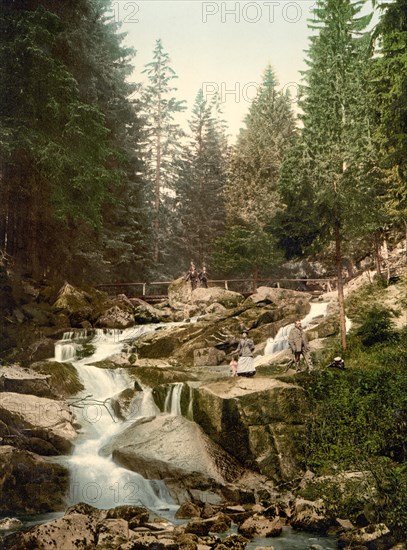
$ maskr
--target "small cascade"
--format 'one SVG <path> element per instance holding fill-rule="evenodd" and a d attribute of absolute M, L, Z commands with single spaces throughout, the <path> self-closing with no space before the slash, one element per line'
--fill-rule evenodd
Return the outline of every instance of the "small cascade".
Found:
<path fill-rule="evenodd" d="M 110 406 L 110 398 L 128 388 L 132 387 L 133 383 L 124 369 L 104 369 L 91 365 L 121 351 L 126 340 L 156 329 L 158 327 L 146 325 L 121 331 L 111 330 L 97 330 L 91 343 L 96 347 L 92 356 L 73 362 L 86 389 L 77 398 L 84 397 L 84 406 L 79 413 L 75 410 L 78 422 L 82 427 L 82 432 L 78 440 L 73 453 L 68 460 L 68 466 L 71 472 L 70 504 L 82 501 L 98 508 L 108 508 L 120 505 L 141 505 L 162 512 L 167 510 L 171 514 L 177 509 L 163 483 L 147 480 L 139 474 L 116 465 L 110 456 L 103 456 L 102 448 L 127 425 L 114 419 Z M 134 413 L 130 419 L 161 414 L 152 397 L 152 389 L 146 389 L 137 396 L 134 405 Z M 86 405 L 87 396 L 91 396 L 91 401 Z"/>
<path fill-rule="evenodd" d="M 288 348 L 288 335 L 294 325 L 293 323 L 280 328 L 274 338 L 268 338 L 263 355 L 272 355 Z M 328 302 L 312 302 L 310 311 L 301 321 L 303 328 L 309 327 L 311 325 L 315 324 L 316 320 L 326 315 L 326 311 L 328 306 Z"/>
<path fill-rule="evenodd" d="M 71 361 L 75 359 L 78 346 L 81 340 L 87 339 L 90 335 L 86 329 L 82 329 L 80 330 L 75 330 L 64 332 L 62 339 L 55 343 L 54 360 L 58 362 L 64 362 Z"/>
<path fill-rule="evenodd" d="M 193 421 L 193 388 L 190 384 L 189 386 L 189 399 L 187 413 L 187 418 L 192 421 Z"/>
<path fill-rule="evenodd" d="M 176 383 L 171 385 L 165 399 L 164 408 L 164 412 L 174 415 L 181 416 L 181 394 L 184 384 L 182 383 Z"/>
<path fill-rule="evenodd" d="M 133 408 L 135 412 L 134 416 L 139 417 L 144 417 L 155 416 L 161 413 L 154 400 L 153 395 L 153 388 L 145 388 L 137 397 L 133 404 Z"/>

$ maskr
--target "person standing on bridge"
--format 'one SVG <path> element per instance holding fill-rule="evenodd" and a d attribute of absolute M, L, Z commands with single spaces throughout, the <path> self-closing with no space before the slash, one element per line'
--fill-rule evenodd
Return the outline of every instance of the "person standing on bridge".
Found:
<path fill-rule="evenodd" d="M 204 288 L 208 288 L 208 275 L 206 270 L 206 266 L 203 266 L 201 271 L 200 271 L 198 275 L 199 281 L 199 287 Z"/>
<path fill-rule="evenodd" d="M 313 366 L 308 344 L 307 338 L 303 330 L 300 320 L 296 320 L 294 326 L 289 333 L 288 340 L 289 346 L 293 354 L 293 359 L 295 366 L 296 371 L 300 373 L 300 360 L 302 355 L 307 366 L 308 372 L 310 372 L 313 370 Z"/>
<path fill-rule="evenodd" d="M 197 288 L 198 282 L 199 280 L 198 273 L 195 267 L 195 264 L 191 261 L 189 270 L 185 278 L 186 282 L 187 281 L 189 280 L 191 285 L 191 289 L 194 290 Z"/>

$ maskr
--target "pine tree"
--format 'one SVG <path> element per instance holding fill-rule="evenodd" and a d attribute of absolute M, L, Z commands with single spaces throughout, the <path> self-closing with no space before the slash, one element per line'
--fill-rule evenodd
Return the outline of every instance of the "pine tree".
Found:
<path fill-rule="evenodd" d="M 157 39 L 153 55 L 153 61 L 147 64 L 143 72 L 148 76 L 148 82 L 142 93 L 142 104 L 144 128 L 141 150 L 146 169 L 145 177 L 151 188 L 150 197 L 152 204 L 153 228 L 153 261 L 158 269 L 158 261 L 165 262 L 168 255 L 167 244 L 170 222 L 174 212 L 174 201 L 175 189 L 182 149 L 181 140 L 184 134 L 180 126 L 176 121 L 176 114 L 183 111 L 186 107 L 184 101 L 177 100 L 173 94 L 178 89 L 172 84 L 178 78 L 170 65 L 169 53 L 165 53 L 161 40 Z"/>
<path fill-rule="evenodd" d="M 179 249 L 178 253 L 186 265 L 192 258 L 199 266 L 211 264 L 211 252 L 214 238 L 222 232 L 225 221 L 224 188 L 226 177 L 226 162 L 227 146 L 223 123 L 219 118 L 217 102 L 210 104 L 204 99 L 201 88 L 197 95 L 189 124 L 191 136 L 185 148 L 184 160 L 177 188 L 178 244 Z"/>

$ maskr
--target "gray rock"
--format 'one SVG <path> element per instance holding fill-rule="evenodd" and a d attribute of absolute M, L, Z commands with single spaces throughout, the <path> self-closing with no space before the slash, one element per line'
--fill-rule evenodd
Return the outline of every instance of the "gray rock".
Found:
<path fill-rule="evenodd" d="M 274 379 L 257 376 L 251 379 L 243 378 L 227 378 L 202 385 L 193 391 L 193 418 L 213 440 L 248 468 L 256 469 L 274 480 L 289 480 L 298 476 L 301 469 L 301 446 L 304 435 L 304 427 L 303 423 L 308 412 L 308 402 L 303 388 Z"/>
<path fill-rule="evenodd" d="M 2 497 L 0 501 L 0 513 L 4 514 L 11 513 L 42 513 L 62 510 L 65 506 L 66 493 L 68 489 L 68 471 L 61 465 L 49 462 L 37 455 L 27 451 L 16 449 L 11 446 L 5 445 L 0 448 L 0 470 L 2 474 L 1 489 Z"/>
<path fill-rule="evenodd" d="M 243 470 L 239 464 L 206 436 L 198 425 L 180 416 L 161 415 L 157 417 L 151 417 L 135 423 L 114 438 L 106 451 L 112 451 L 113 459 L 119 464 L 131 470 L 136 471 L 148 479 L 171 479 L 176 481 L 181 487 L 205 489 L 213 484 L 221 486 L 238 479 Z"/>

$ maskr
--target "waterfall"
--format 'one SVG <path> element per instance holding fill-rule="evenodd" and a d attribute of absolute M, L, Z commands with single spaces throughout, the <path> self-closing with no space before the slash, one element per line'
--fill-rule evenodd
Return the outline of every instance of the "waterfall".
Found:
<path fill-rule="evenodd" d="M 78 340 L 86 339 L 88 337 L 88 333 L 86 329 L 81 330 L 69 331 L 63 333 L 63 338 L 55 343 L 55 355 L 54 359 L 59 362 L 64 362 L 71 361 L 75 358 L 78 345 Z"/>
<path fill-rule="evenodd" d="M 274 338 L 268 338 L 263 355 L 271 355 L 288 348 L 288 335 L 294 324 L 290 324 L 280 328 Z M 301 321 L 303 328 L 312 325 L 315 319 L 326 315 L 326 311 L 328 306 L 328 302 L 311 302 L 311 307 L 310 311 Z"/>
<path fill-rule="evenodd" d="M 91 400 L 83 400 L 83 408 L 75 409 L 77 421 L 82 427 L 73 453 L 67 460 L 67 465 L 71 473 L 71 484 L 69 497 L 70 503 L 84 502 L 99 508 L 109 508 L 121 505 L 141 505 L 160 512 L 167 511 L 174 512 L 177 507 L 173 502 L 163 482 L 146 480 L 139 474 L 118 466 L 113 461 L 111 457 L 101 456 L 100 451 L 110 440 L 124 428 L 125 424 L 115 419 L 109 404 L 110 398 L 127 388 L 132 387 L 133 383 L 124 369 L 104 369 L 91 365 L 121 351 L 125 340 L 156 329 L 157 325 L 151 326 L 146 325 L 122 331 L 110 330 L 97 330 L 92 342 L 96 349 L 92 356 L 72 362 L 85 388 L 77 398 L 91 396 Z M 132 420 L 136 417 L 156 415 L 159 411 L 152 398 L 152 390 L 145 390 L 137 396 L 139 400 L 134 409 Z M 55 356 L 62 357 L 60 346 L 55 345 Z"/>
<path fill-rule="evenodd" d="M 184 384 L 182 383 L 176 383 L 171 385 L 165 399 L 164 408 L 164 412 L 174 415 L 181 416 L 181 394 Z"/>

